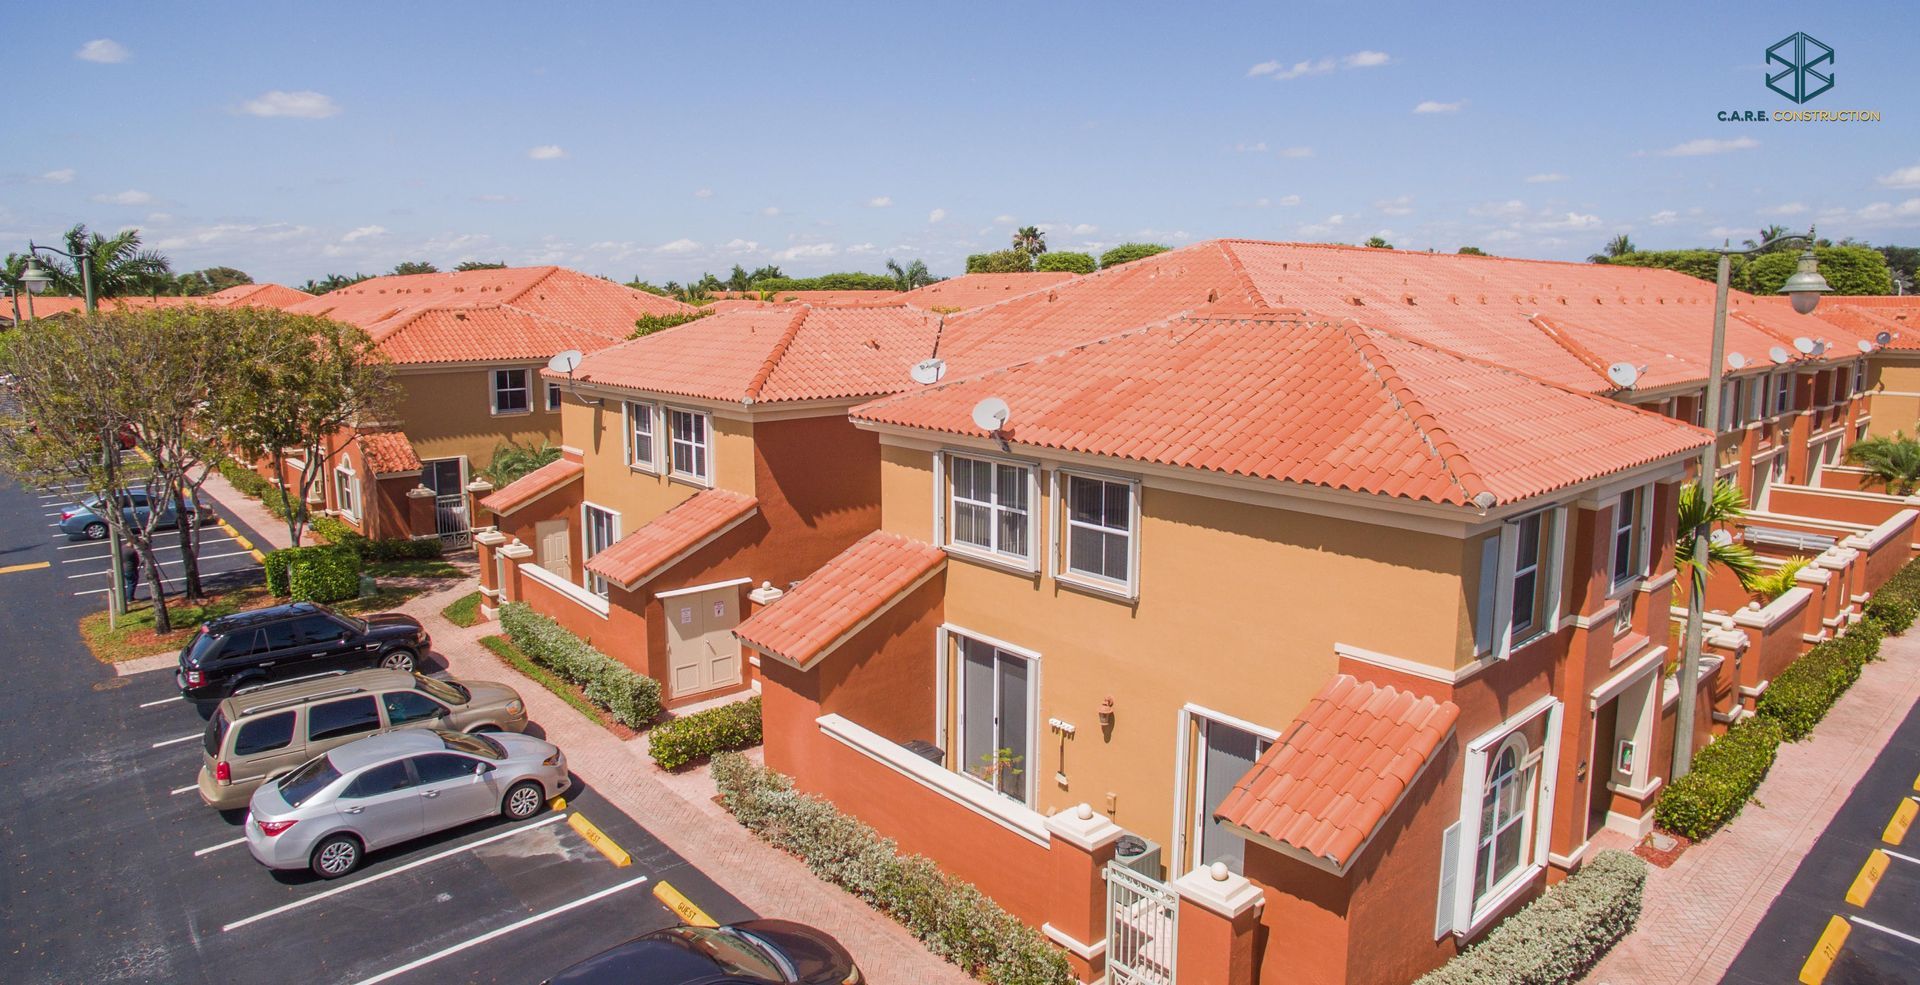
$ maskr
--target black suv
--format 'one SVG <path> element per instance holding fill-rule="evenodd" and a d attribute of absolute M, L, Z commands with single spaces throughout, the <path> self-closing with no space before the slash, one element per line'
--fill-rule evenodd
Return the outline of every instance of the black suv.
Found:
<path fill-rule="evenodd" d="M 197 702 L 217 701 L 243 688 L 295 677 L 378 666 L 412 672 L 432 640 L 414 617 L 396 613 L 376 614 L 364 619 L 343 615 L 315 603 L 295 602 L 222 617 L 203 624 L 198 633 L 181 651 L 176 682 L 184 698 Z"/>

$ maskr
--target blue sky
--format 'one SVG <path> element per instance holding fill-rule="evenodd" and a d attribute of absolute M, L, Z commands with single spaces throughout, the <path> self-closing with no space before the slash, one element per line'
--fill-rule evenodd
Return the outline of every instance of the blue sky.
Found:
<path fill-rule="evenodd" d="M 15 122 L 0 161 L 0 252 L 82 221 L 104 230 L 136 225 L 183 270 L 222 263 L 289 284 L 336 271 L 380 272 L 402 259 L 560 263 L 596 273 L 661 281 L 773 261 L 792 274 L 881 267 L 885 257 L 925 258 L 937 273 L 959 273 L 965 254 L 1003 246 L 1013 224 L 1042 224 L 1054 249 L 1097 249 L 1134 238 L 1176 243 L 1217 236 L 1359 242 L 1377 232 L 1401 247 L 1579 259 L 1621 231 L 1645 248 L 1702 245 L 1776 222 L 1880 242 L 1920 243 L 1920 100 L 1910 66 L 1920 12 L 1914 5 L 1405 3 L 825 5 L 474 3 L 42 4 L 16 21 L 6 73 Z M 1764 48 L 1801 30 L 1837 49 L 1837 86 L 1803 108 L 1880 111 L 1881 123 L 1720 123 L 1716 110 L 1789 108 L 1762 84 Z"/>

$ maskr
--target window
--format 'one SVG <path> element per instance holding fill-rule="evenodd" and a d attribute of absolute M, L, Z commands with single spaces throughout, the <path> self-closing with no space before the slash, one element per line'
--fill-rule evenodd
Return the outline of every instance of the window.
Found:
<path fill-rule="evenodd" d="M 405 760 L 382 764 L 369 768 L 354 779 L 342 793 L 343 798 L 358 799 L 373 797 L 405 789 L 413 785 Z"/>
<path fill-rule="evenodd" d="M 1027 802 L 1032 711 L 1031 668 L 1029 660 L 971 638 L 957 637 L 961 660 L 960 683 L 960 767 L 963 772 L 1015 801 Z"/>
<path fill-rule="evenodd" d="M 373 696 L 364 696 L 310 706 L 308 710 L 309 741 L 317 741 L 376 731 L 381 725 Z"/>
<path fill-rule="evenodd" d="M 255 653 L 271 653 L 284 651 L 296 646 L 295 626 L 296 620 L 284 620 L 268 625 L 263 631 L 264 650 L 256 648 Z"/>
<path fill-rule="evenodd" d="M 483 765 L 469 758 L 448 753 L 435 753 L 411 758 L 420 784 L 427 785 L 454 780 L 461 780 L 475 775 Z"/>
<path fill-rule="evenodd" d="M 955 456 L 951 460 L 951 540 L 955 543 L 978 548 L 991 553 L 1024 560 L 1031 559 L 1031 521 L 1029 491 L 1033 471 L 1028 467 Z"/>
<path fill-rule="evenodd" d="M 431 720 L 446 715 L 449 710 L 438 703 L 416 692 L 408 691 L 400 691 L 383 694 L 383 702 L 390 726 L 398 726 L 415 722 Z"/>
<path fill-rule="evenodd" d="M 1795 374 L 1791 372 L 1785 372 L 1774 375 L 1774 399 L 1771 413 L 1775 416 L 1786 413 L 1793 409 L 1793 386 Z"/>
<path fill-rule="evenodd" d="M 1836 369 L 1832 377 L 1832 386 L 1831 403 L 1837 404 L 1845 402 L 1851 395 L 1851 389 L 1853 382 L 1852 374 L 1843 369 Z"/>
<path fill-rule="evenodd" d="M 618 538 L 618 514 L 591 504 L 583 504 L 584 530 L 584 548 L 587 561 L 616 542 Z M 589 571 L 586 575 L 588 589 L 603 597 L 608 595 L 608 584 L 606 579 Z"/>
<path fill-rule="evenodd" d="M 526 368 L 498 369 L 492 372 L 492 413 L 497 414 L 524 413 L 530 409 L 529 372 Z"/>
<path fill-rule="evenodd" d="M 1491 759 L 1481 803 L 1480 835 L 1475 858 L 1474 898 L 1478 903 L 1504 887 L 1506 880 L 1532 864 L 1532 823 L 1537 791 L 1538 755 L 1528 755 L 1526 739 L 1516 735 L 1507 739 Z"/>
<path fill-rule="evenodd" d="M 298 767 L 278 780 L 277 785 L 283 799 L 292 807 L 298 808 L 339 779 L 342 775 L 333 765 L 327 756 L 319 756 Z"/>
<path fill-rule="evenodd" d="M 546 410 L 550 412 L 560 410 L 562 405 L 562 389 L 558 383 L 548 382 L 546 386 Z"/>
<path fill-rule="evenodd" d="M 670 470 L 673 475 L 703 482 L 709 481 L 709 445 L 707 416 L 699 413 L 669 409 L 668 414 L 671 441 L 670 456 Z"/>
<path fill-rule="evenodd" d="M 1614 512 L 1612 546 L 1612 583 L 1616 588 L 1643 573 L 1642 528 L 1643 504 L 1645 500 L 1645 487 L 1627 490 L 1619 497 Z"/>
<path fill-rule="evenodd" d="M 1269 737 L 1205 717 L 1196 717 L 1200 739 L 1193 793 L 1197 795 L 1193 820 L 1196 841 L 1190 864 L 1195 868 L 1221 862 L 1237 873 L 1242 871 L 1246 840 L 1212 815 L 1272 743 Z"/>
<path fill-rule="evenodd" d="M 1763 376 L 1754 376 L 1747 381 L 1747 396 L 1749 401 L 1748 408 L 1745 414 L 1745 419 L 1749 424 L 1766 416 L 1767 377 Z"/>
<path fill-rule="evenodd" d="M 1854 368 L 1852 389 L 1856 393 L 1864 393 L 1868 387 L 1868 365 L 1866 359 L 1856 361 Z"/>
<path fill-rule="evenodd" d="M 1067 536 L 1065 567 L 1068 572 L 1126 585 L 1130 583 L 1134 489 L 1131 483 L 1063 473 L 1066 483 Z"/>
<path fill-rule="evenodd" d="M 626 405 L 628 419 L 629 435 L 627 447 L 629 467 L 650 472 L 658 471 L 655 443 L 655 417 L 653 404 L 630 403 Z"/>
<path fill-rule="evenodd" d="M 336 508 L 349 518 L 356 520 L 360 517 L 359 490 L 358 478 L 347 463 L 343 462 L 336 469 L 334 474 Z"/>
<path fill-rule="evenodd" d="M 1548 538 L 1548 515 L 1543 512 L 1525 516 L 1514 524 L 1517 544 L 1514 571 L 1509 583 L 1511 603 L 1513 637 L 1517 641 L 1529 635 L 1540 621 L 1545 594 L 1542 577 Z"/>
<path fill-rule="evenodd" d="M 315 615 L 301 618 L 290 623 L 283 623 L 288 629 L 292 644 L 296 646 L 306 646 L 337 641 L 348 634 L 347 628 L 323 615 Z"/>
<path fill-rule="evenodd" d="M 289 744 L 293 736 L 296 713 L 290 710 L 262 717 L 246 723 L 240 727 L 234 743 L 234 756 L 245 756 L 283 748 Z"/>

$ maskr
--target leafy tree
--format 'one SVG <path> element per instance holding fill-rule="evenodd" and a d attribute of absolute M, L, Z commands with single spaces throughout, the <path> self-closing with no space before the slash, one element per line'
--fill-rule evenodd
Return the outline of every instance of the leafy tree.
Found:
<path fill-rule="evenodd" d="M 1457 251 L 1457 255 L 1486 256 L 1490 256 L 1487 252 L 1475 246 L 1462 246 Z"/>
<path fill-rule="evenodd" d="M 1387 241 L 1381 236 L 1375 235 L 1368 238 L 1363 245 L 1368 248 L 1389 249 L 1393 249 L 1392 244 Z"/>
<path fill-rule="evenodd" d="M 643 314 L 636 320 L 634 332 L 629 335 L 629 339 L 642 337 L 664 329 L 673 327 L 693 321 L 714 313 L 710 309 L 691 312 L 678 312 L 658 315 L 650 314 Z"/>
<path fill-rule="evenodd" d="M 434 273 L 438 272 L 438 268 L 430 262 L 424 261 L 406 261 L 398 264 L 391 270 L 391 275 L 408 275 Z"/>
<path fill-rule="evenodd" d="M 996 273 L 1027 272 L 1033 269 L 1033 256 L 1017 248 L 989 253 L 971 255 L 966 258 L 966 273 Z"/>
<path fill-rule="evenodd" d="M 1161 244 L 1135 243 L 1130 242 L 1119 245 L 1103 253 L 1100 258 L 1100 266 L 1104 269 L 1169 251 L 1170 247 Z"/>
<path fill-rule="evenodd" d="M 178 293 L 182 296 L 201 296 L 213 294 L 231 287 L 254 284 L 253 278 L 244 272 L 232 267 L 222 266 L 201 269 L 180 275 L 177 280 Z"/>
<path fill-rule="evenodd" d="M 479 270 L 504 269 L 508 266 L 503 262 L 488 262 L 470 260 L 457 263 L 454 268 L 454 272 L 463 272 Z M 417 272 L 432 272 L 431 270 Z"/>
<path fill-rule="evenodd" d="M 1669 269 L 1711 282 L 1716 280 L 1718 255 L 1708 250 L 1636 251 L 1614 256 L 1596 254 L 1588 258 L 1592 262 L 1628 266 Z M 1736 268 L 1744 262 L 1744 258 L 1736 257 L 1732 261 Z"/>
<path fill-rule="evenodd" d="M 1920 280 L 1920 248 L 1900 246 L 1882 246 L 1878 248 L 1885 259 L 1897 293 L 1910 294 L 1915 292 L 1916 282 Z"/>
<path fill-rule="evenodd" d="M 1637 249 L 1626 233 L 1615 235 L 1604 247 L 1601 253 L 1590 255 L 1589 261 L 1599 263 L 1607 262 L 1636 253 Z"/>
<path fill-rule="evenodd" d="M 1773 224 L 1764 227 L 1760 230 L 1756 239 L 1748 239 L 1743 241 L 1743 245 L 1748 249 L 1752 250 L 1761 249 L 1762 245 L 1786 235 L 1791 232 L 1785 225 Z M 1789 243 L 1773 243 L 1764 248 L 1763 253 L 1769 253 L 1796 248 L 1797 244 Z"/>
<path fill-rule="evenodd" d="M 558 460 L 562 453 L 561 448 L 543 440 L 539 445 L 521 444 L 509 440 L 498 443 L 493 451 L 490 463 L 479 473 L 497 488 L 503 487 L 539 468 Z"/>
<path fill-rule="evenodd" d="M 764 265 L 751 272 L 748 276 L 749 284 L 756 284 L 764 281 L 780 279 L 786 276 L 777 265 Z"/>
<path fill-rule="evenodd" d="M 756 281 L 752 288 L 767 294 L 777 294 L 785 292 L 807 291 L 892 290 L 895 286 L 893 278 L 887 275 L 858 272 L 841 272 L 827 274 L 811 278 L 792 278 L 778 277 Z"/>
<path fill-rule="evenodd" d="M 748 273 L 742 265 L 735 264 L 724 282 L 728 291 L 743 292 L 752 289 L 752 281 Z"/>
<path fill-rule="evenodd" d="M 1068 272 L 1076 274 L 1090 274 L 1097 268 L 1097 262 L 1089 253 L 1069 251 L 1065 252 L 1051 252 L 1042 254 L 1035 258 L 1035 270 L 1053 272 Z"/>
<path fill-rule="evenodd" d="M 319 295 L 371 279 L 375 275 L 355 274 L 330 274 L 317 280 L 311 279 L 302 284 L 300 289 L 310 294 Z"/>
<path fill-rule="evenodd" d="M 629 288 L 642 291 L 664 297 L 677 297 L 680 289 L 677 283 L 671 282 L 663 286 L 652 284 L 637 277 L 623 285 Z"/>
<path fill-rule="evenodd" d="M 1037 256 L 1048 252 L 1043 232 L 1036 226 L 1022 226 L 1012 234 L 1012 248 L 1032 256 Z"/>
<path fill-rule="evenodd" d="M 1883 253 L 1867 246 L 1834 246 L 1814 249 L 1820 272 L 1837 295 L 1883 295 L 1893 293 L 1894 283 Z M 1742 289 L 1755 294 L 1775 294 L 1796 269 L 1801 249 L 1769 250 L 1747 260 L 1734 283 Z"/>
<path fill-rule="evenodd" d="M 890 258 L 886 262 L 886 269 L 895 289 L 904 292 L 935 282 L 924 260 L 916 259 L 904 267 L 895 260 Z"/>
<path fill-rule="evenodd" d="M 91 251 L 90 271 L 93 291 L 97 298 L 123 297 L 171 292 L 175 284 L 169 261 L 157 251 L 142 249 L 138 229 L 124 229 L 111 238 L 92 232 L 83 224 L 76 224 L 65 233 L 63 248 L 70 254 Z M 51 292 L 59 295 L 83 296 L 83 286 L 78 267 L 63 258 L 43 258 L 52 279 Z"/>
<path fill-rule="evenodd" d="M 1882 435 L 1867 438 L 1854 444 L 1846 453 L 1847 461 L 1866 469 L 1878 483 L 1884 486 L 1889 494 L 1903 496 L 1911 495 L 1920 484 L 1920 440 L 1915 440 L 1897 431 L 1891 436 Z"/>

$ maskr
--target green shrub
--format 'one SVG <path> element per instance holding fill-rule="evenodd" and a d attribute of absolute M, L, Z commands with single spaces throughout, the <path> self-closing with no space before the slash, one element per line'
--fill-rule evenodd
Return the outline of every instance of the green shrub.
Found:
<path fill-rule="evenodd" d="M 300 550 L 305 548 L 289 548 L 270 551 L 264 555 L 263 569 L 268 590 L 274 596 L 284 598 L 291 594 L 288 582 L 289 565 Z"/>
<path fill-rule="evenodd" d="M 583 689 L 587 698 L 608 710 L 614 719 L 632 728 L 643 728 L 662 712 L 660 683 L 636 672 L 603 653 L 524 603 L 512 602 L 500 608 L 500 621 L 512 643 L 527 657 Z"/>
<path fill-rule="evenodd" d="M 966 273 L 996 273 L 1027 272 L 1033 270 L 1033 257 L 1023 250 L 1010 249 L 966 256 L 965 264 Z"/>
<path fill-rule="evenodd" d="M 421 559 L 437 559 L 444 555 L 444 546 L 438 538 L 395 538 L 371 539 L 356 531 L 344 521 L 329 515 L 318 515 L 311 518 L 309 528 L 316 536 L 330 544 L 352 549 L 364 562 L 378 562 Z"/>
<path fill-rule="evenodd" d="M 677 718 L 655 727 L 649 734 L 649 754 L 661 768 L 672 770 L 721 751 L 736 750 L 760 744 L 762 738 L 761 699 L 757 696 L 747 700 L 720 706 Z"/>
<path fill-rule="evenodd" d="M 352 540 L 366 540 L 366 538 L 350 527 L 345 521 L 334 516 L 322 514 L 312 517 L 309 523 L 309 529 L 318 537 L 331 544 L 342 545 L 349 545 Z"/>
<path fill-rule="evenodd" d="M 258 499 L 269 514 L 281 519 L 287 518 L 279 488 L 262 476 L 233 459 L 225 459 L 218 464 L 217 469 L 240 493 Z"/>
<path fill-rule="evenodd" d="M 1695 754 L 1688 775 L 1665 786 L 1655 807 L 1655 818 L 1661 827 L 1695 840 L 1705 838 L 1739 813 L 1766 775 L 1774 761 L 1782 735 L 1781 727 L 1770 719 L 1754 717 L 1735 724 L 1717 740 Z"/>
<path fill-rule="evenodd" d="M 1865 617 L 1882 627 L 1888 635 L 1897 635 L 1906 631 L 1920 614 L 1920 562 L 1910 562 L 1894 574 L 1874 595 L 1865 608 Z"/>
<path fill-rule="evenodd" d="M 288 590 L 292 600 L 330 603 L 358 597 L 361 562 L 360 556 L 349 548 L 334 546 L 316 546 L 297 549 L 302 553 L 291 559 L 288 569 Z"/>
<path fill-rule="evenodd" d="M 1098 267 L 1094 257 L 1086 253 L 1066 251 L 1043 253 L 1035 259 L 1034 267 L 1035 271 L 1054 272 L 1068 272 L 1076 274 L 1090 274 Z"/>
<path fill-rule="evenodd" d="M 1613 850 L 1602 850 L 1566 880 L 1501 923 L 1480 942 L 1420 979 L 1414 985 L 1568 985 L 1581 979 L 1607 951 L 1632 930 L 1640 914 L 1647 871 L 1646 863 L 1633 855 Z"/>
<path fill-rule="evenodd" d="M 1774 677 L 1757 703 L 1756 710 L 1760 716 L 1777 722 L 1786 740 L 1796 741 L 1806 736 L 1839 698 L 1858 678 L 1863 666 L 1877 656 L 1880 634 L 1878 622 L 1862 621 L 1845 636 L 1819 643 Z"/>
<path fill-rule="evenodd" d="M 1100 266 L 1104 269 L 1169 251 L 1169 247 L 1159 244 L 1137 243 L 1124 243 L 1103 253 L 1100 258 Z"/>
<path fill-rule="evenodd" d="M 861 821 L 840 812 L 831 803 L 794 791 L 790 778 L 753 764 L 737 752 L 720 752 L 712 757 L 712 773 L 724 805 L 744 826 L 772 844 L 802 859 L 814 874 L 845 889 L 903 925 L 932 951 L 985 981 L 1005 985 L 1066 985 L 1075 981 L 1063 952 L 1032 928 L 1021 923 L 974 886 L 946 874 L 925 857 L 899 855 L 895 843 Z"/>

